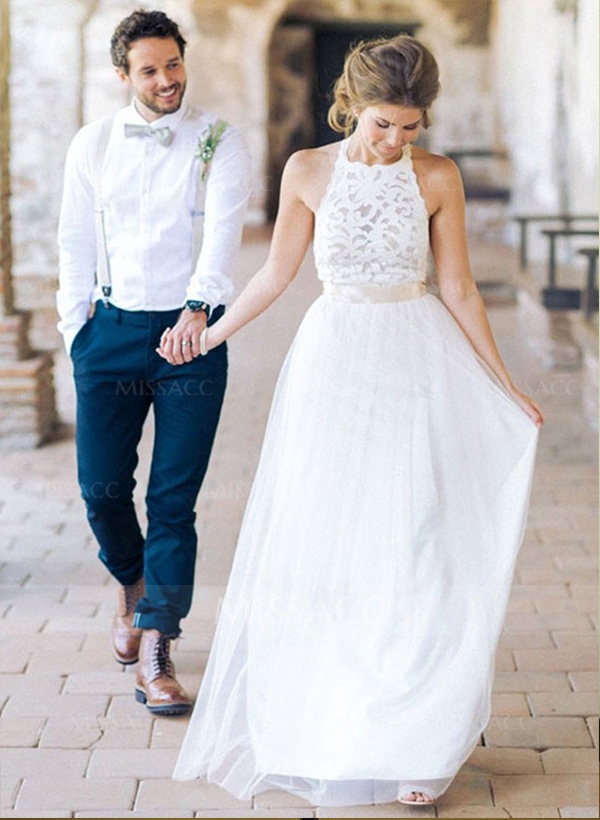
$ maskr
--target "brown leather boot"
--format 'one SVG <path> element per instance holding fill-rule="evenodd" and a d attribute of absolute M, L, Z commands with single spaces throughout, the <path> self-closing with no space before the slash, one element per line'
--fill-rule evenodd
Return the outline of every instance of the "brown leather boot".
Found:
<path fill-rule="evenodd" d="M 140 652 L 140 666 L 137 672 L 135 696 L 137 701 L 145 704 L 152 713 L 160 715 L 180 715 L 189 712 L 192 706 L 192 702 L 188 695 L 175 678 L 175 669 L 169 655 L 171 636 L 162 634 L 156 630 L 143 630 Z"/>
<path fill-rule="evenodd" d="M 139 649 L 143 629 L 132 626 L 136 607 L 138 602 L 145 592 L 144 578 L 142 577 L 135 583 L 131 585 L 119 585 L 116 611 L 113 619 L 112 632 L 112 640 L 113 654 L 117 661 L 124 665 L 129 665 L 137 662 L 139 658 Z"/>

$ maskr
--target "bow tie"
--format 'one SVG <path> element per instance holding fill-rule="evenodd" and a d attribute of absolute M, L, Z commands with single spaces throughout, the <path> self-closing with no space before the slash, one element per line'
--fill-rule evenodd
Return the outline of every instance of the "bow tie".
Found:
<path fill-rule="evenodd" d="M 125 124 L 125 137 L 127 138 L 140 136 L 145 137 L 152 137 L 161 145 L 165 147 L 170 145 L 174 136 L 170 128 L 165 126 L 155 129 L 149 126 L 133 124 Z"/>

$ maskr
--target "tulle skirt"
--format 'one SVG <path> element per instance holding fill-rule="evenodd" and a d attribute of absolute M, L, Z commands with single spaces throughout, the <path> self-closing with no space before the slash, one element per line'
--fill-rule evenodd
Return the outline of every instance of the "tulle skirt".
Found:
<path fill-rule="evenodd" d="M 433 294 L 408 301 L 377 304 L 343 304 L 323 294 L 309 309 L 287 356 L 275 392 L 259 466 L 248 503 L 208 665 L 174 774 L 177 779 L 205 778 L 242 799 L 278 787 L 322 806 L 391 802 L 413 787 L 439 797 L 472 751 L 489 719 L 495 650 L 503 622 L 517 553 L 523 536 L 537 440 L 537 428 L 491 376 L 446 308 Z"/>

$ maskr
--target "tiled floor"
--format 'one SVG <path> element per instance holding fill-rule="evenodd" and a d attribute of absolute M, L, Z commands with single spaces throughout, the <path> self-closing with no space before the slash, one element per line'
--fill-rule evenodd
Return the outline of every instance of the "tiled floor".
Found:
<path fill-rule="evenodd" d="M 596 440 L 583 405 L 586 371 L 552 369 L 539 355 L 540 330 L 523 307 L 493 307 L 491 315 L 498 342 L 517 382 L 537 397 L 547 413 L 547 426 L 542 434 L 529 525 L 517 568 L 510 608 L 498 653 L 493 717 L 477 749 L 436 808 L 413 809 L 400 804 L 327 810 L 313 807 L 285 793 L 268 792 L 245 804 L 212 785 L 173 782 L 169 777 L 186 725 L 186 719 L 154 719 L 133 699 L 133 670 L 122 671 L 109 654 L 107 630 L 114 603 L 114 586 L 97 560 L 78 495 L 72 430 L 67 423 L 62 439 L 37 451 L 4 452 L 0 461 L 1 594 L 0 613 L 0 732 L 3 817 L 407 817 L 598 817 L 598 723 L 596 717 L 597 661 Z M 291 289 L 270 312 L 234 339 L 230 346 L 230 386 L 210 470 L 198 504 L 200 548 L 195 604 L 174 654 L 181 680 L 193 692 L 197 691 L 235 545 L 236 536 L 258 456 L 272 389 L 282 359 L 304 310 L 319 290 L 308 262 Z M 56 369 L 62 417 L 72 423 L 73 403 L 68 360 L 60 356 Z M 241 280 L 263 261 L 267 246 L 256 242 L 244 246 Z M 142 444 L 138 496 L 143 496 L 151 436 L 150 428 Z M 505 271 L 514 265 L 513 254 L 495 249 L 494 265 Z M 488 249 L 474 248 L 474 261 L 484 267 Z"/>

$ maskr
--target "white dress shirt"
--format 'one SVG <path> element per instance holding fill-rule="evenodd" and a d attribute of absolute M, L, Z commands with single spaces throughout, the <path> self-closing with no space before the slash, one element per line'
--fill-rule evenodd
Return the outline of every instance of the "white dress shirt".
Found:
<path fill-rule="evenodd" d="M 149 123 L 154 128 L 170 127 L 174 137 L 168 148 L 148 136 L 125 137 L 125 123 L 148 125 L 133 103 L 115 115 L 105 155 L 102 176 L 102 198 L 112 289 L 110 303 L 127 310 L 163 311 L 182 307 L 186 299 L 201 300 L 213 307 L 230 302 L 234 290 L 232 272 L 238 254 L 246 207 L 250 192 L 250 165 L 248 152 L 240 132 L 229 125 L 215 151 L 207 178 L 203 245 L 194 270 L 192 255 L 197 180 L 203 168 L 196 154 L 200 137 L 218 117 L 183 104 L 179 110 Z M 60 319 L 58 327 L 68 352 L 76 333 L 87 321 L 91 303 L 102 297 L 96 278 L 97 251 L 94 214 L 95 156 L 102 120 L 85 125 L 75 136 L 66 159 L 64 187 L 59 226 L 60 273 L 57 303 Z"/>

